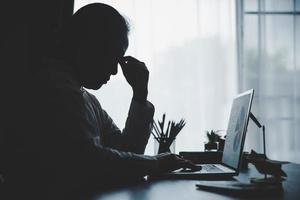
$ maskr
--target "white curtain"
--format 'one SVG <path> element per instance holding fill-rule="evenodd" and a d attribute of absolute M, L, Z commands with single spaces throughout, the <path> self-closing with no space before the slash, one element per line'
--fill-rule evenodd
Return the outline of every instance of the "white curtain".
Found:
<path fill-rule="evenodd" d="M 254 100 L 253 111 L 262 123 L 266 124 L 266 144 L 267 156 L 273 159 L 284 160 L 300 163 L 300 97 L 299 87 L 300 83 L 300 13 L 300 0 L 244 0 L 244 7 L 239 8 L 242 10 L 244 20 L 243 51 L 243 62 L 241 85 L 243 89 L 254 88 L 256 92 Z M 259 133 L 257 127 L 250 123 L 247 139 L 248 143 L 247 148 L 262 151 L 262 137 Z M 267 14 L 264 12 L 272 12 Z"/>
<path fill-rule="evenodd" d="M 129 48 L 126 54 L 134 56 L 145 62 L 150 71 L 149 92 L 149 100 L 156 106 L 155 119 L 161 118 L 162 114 L 166 113 L 167 119 L 179 121 L 182 117 L 187 121 L 186 126 L 176 139 L 176 152 L 187 150 L 202 151 L 206 137 L 204 131 L 212 129 L 226 129 L 233 96 L 237 93 L 236 35 L 235 24 L 235 0 L 113 0 L 101 1 L 75 0 L 75 6 L 74 11 L 87 4 L 95 2 L 102 2 L 111 5 L 127 18 L 130 24 Z M 124 126 L 131 98 L 131 90 L 119 69 L 119 73 L 106 85 L 97 91 L 92 91 L 120 128 Z M 154 151 L 153 139 L 151 138 L 148 144 L 146 153 L 151 155 Z"/>

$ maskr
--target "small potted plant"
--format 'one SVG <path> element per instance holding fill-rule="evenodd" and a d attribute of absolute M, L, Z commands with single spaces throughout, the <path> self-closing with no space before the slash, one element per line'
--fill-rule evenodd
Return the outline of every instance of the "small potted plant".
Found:
<path fill-rule="evenodd" d="M 218 150 L 219 145 L 219 141 L 221 138 L 221 137 L 217 132 L 219 131 L 210 130 L 212 131 L 206 131 L 206 134 L 208 141 L 205 145 L 205 151 L 210 150 Z"/>

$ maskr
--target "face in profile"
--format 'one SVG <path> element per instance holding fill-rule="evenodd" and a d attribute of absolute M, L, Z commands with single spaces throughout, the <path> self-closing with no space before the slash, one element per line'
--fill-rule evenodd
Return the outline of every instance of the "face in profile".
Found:
<path fill-rule="evenodd" d="M 108 5 L 100 3 L 91 3 L 79 9 L 72 17 L 68 23 L 67 23 L 62 31 L 61 44 L 63 50 L 65 50 L 62 55 L 66 55 L 69 62 L 74 64 L 76 68 L 79 81 L 80 81 L 81 85 L 89 89 L 98 89 L 109 80 L 111 75 L 117 74 L 118 61 L 124 55 L 128 45 L 128 40 L 127 36 L 129 31 L 128 25 L 124 17 L 120 15 L 120 13 L 112 7 Z"/>
<path fill-rule="evenodd" d="M 106 44 L 100 41 L 88 40 L 81 47 L 78 54 L 78 62 L 81 80 L 83 86 L 89 89 L 95 89 L 93 90 L 99 89 L 102 85 L 107 83 L 112 75 L 116 75 L 118 71 L 118 62 L 124 55 L 127 48 L 128 41 L 115 43 L 116 42 L 106 43 Z"/>

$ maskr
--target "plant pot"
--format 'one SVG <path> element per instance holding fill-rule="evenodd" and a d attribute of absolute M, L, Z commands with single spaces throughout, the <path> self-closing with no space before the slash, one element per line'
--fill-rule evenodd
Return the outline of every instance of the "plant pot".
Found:
<path fill-rule="evenodd" d="M 214 143 L 206 143 L 204 147 L 205 147 L 205 151 L 210 150 L 217 150 L 218 148 L 218 143 L 216 142 Z"/>
<path fill-rule="evenodd" d="M 218 146 L 218 151 L 223 151 L 224 149 L 225 143 L 225 139 L 219 139 Z"/>

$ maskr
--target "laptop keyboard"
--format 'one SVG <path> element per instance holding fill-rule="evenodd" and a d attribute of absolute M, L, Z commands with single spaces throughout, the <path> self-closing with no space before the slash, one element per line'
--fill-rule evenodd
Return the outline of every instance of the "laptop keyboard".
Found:
<path fill-rule="evenodd" d="M 206 165 L 202 165 L 202 170 L 204 170 L 210 172 L 223 172 L 223 170 L 222 170 L 213 164 L 204 164 Z"/>

